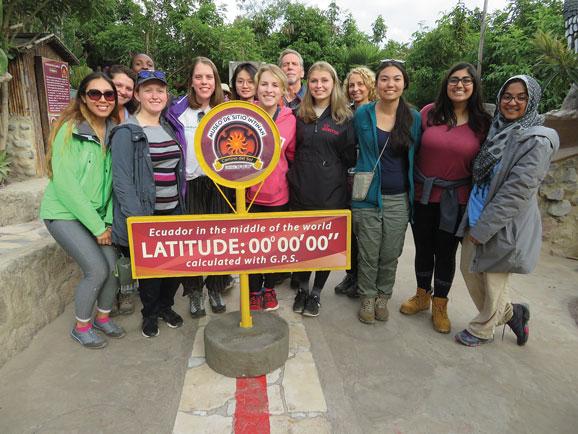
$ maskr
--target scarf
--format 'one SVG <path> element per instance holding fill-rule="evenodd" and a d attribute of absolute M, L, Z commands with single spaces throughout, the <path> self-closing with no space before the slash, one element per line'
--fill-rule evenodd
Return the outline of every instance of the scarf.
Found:
<path fill-rule="evenodd" d="M 512 135 L 524 129 L 534 126 L 542 125 L 544 121 L 544 117 L 538 113 L 538 107 L 541 96 L 541 87 L 533 77 L 525 75 L 519 75 L 509 78 L 503 85 L 498 94 L 496 104 L 496 110 L 487 137 L 473 163 L 473 183 L 480 185 L 486 183 L 493 170 L 494 166 L 501 160 L 505 148 Z M 512 122 L 505 119 L 500 112 L 500 104 L 501 98 L 507 87 L 514 80 L 522 80 L 526 87 L 528 95 L 528 100 L 526 110 L 522 117 Z"/>

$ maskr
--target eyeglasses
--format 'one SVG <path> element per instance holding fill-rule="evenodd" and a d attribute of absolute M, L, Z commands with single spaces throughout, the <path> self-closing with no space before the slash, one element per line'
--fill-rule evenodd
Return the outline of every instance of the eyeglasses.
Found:
<path fill-rule="evenodd" d="M 206 112 L 200 111 L 197 114 L 197 122 L 200 122 L 203 117 L 204 117 L 205 113 Z"/>
<path fill-rule="evenodd" d="M 501 96 L 500 100 L 506 103 L 510 103 L 513 99 L 514 100 L 518 103 L 522 104 L 528 101 L 528 95 L 524 94 L 517 95 L 515 96 L 511 94 L 507 93 L 506 93 Z"/>
<path fill-rule="evenodd" d="M 465 76 L 461 78 L 457 77 L 450 77 L 448 80 L 448 84 L 453 86 L 457 86 L 460 82 L 465 86 L 469 86 L 473 84 L 473 79 L 470 77 Z"/>
<path fill-rule="evenodd" d="M 395 59 L 389 58 L 387 59 L 382 59 L 380 62 L 380 64 L 389 63 L 394 63 L 405 64 L 405 60 Z"/>
<path fill-rule="evenodd" d="M 163 71 L 157 70 L 142 70 L 138 72 L 138 80 L 141 80 L 151 78 L 156 78 L 163 81 L 166 81 L 166 75 Z"/>
<path fill-rule="evenodd" d="M 104 99 L 109 102 L 114 102 L 115 100 L 115 92 L 112 90 L 105 91 L 103 92 L 99 90 L 95 89 L 90 89 L 85 93 L 88 98 L 93 101 L 99 101 L 104 95 Z"/>

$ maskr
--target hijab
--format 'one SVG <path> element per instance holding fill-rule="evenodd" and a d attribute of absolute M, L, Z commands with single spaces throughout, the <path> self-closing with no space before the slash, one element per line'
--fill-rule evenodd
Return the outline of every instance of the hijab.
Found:
<path fill-rule="evenodd" d="M 473 182 L 479 185 L 485 183 L 492 172 L 494 167 L 501 159 L 505 148 L 512 135 L 517 133 L 521 130 L 534 126 L 542 125 L 544 121 L 544 117 L 538 113 L 538 108 L 541 97 L 541 88 L 537 81 L 532 77 L 527 75 L 517 75 L 508 79 L 502 86 L 497 96 L 496 107 L 495 113 L 487 137 L 473 163 Z M 525 113 L 522 117 L 514 121 L 509 121 L 504 118 L 500 111 L 500 101 L 505 90 L 511 82 L 521 80 L 525 85 L 528 96 L 528 101 Z"/>

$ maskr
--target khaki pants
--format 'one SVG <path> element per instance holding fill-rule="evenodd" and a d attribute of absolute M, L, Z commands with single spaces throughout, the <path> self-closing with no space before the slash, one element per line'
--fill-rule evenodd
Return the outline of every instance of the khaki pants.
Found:
<path fill-rule="evenodd" d="M 382 195 L 382 209 L 374 208 L 363 208 L 353 209 L 353 232 L 357 235 L 358 247 L 358 286 L 360 294 L 365 297 L 375 297 L 379 294 L 384 294 L 387 298 L 391 297 L 395 279 L 398 260 L 402 253 L 409 216 L 409 205 L 407 194 L 398 195 Z"/>
<path fill-rule="evenodd" d="M 475 246 L 469 239 L 469 231 L 466 231 L 463 241 L 461 253 L 461 261 L 460 268 L 471 297 L 479 312 L 479 313 L 470 323 L 467 330 L 474 336 L 484 339 L 491 339 L 494 334 L 495 327 L 506 323 L 512 318 L 513 313 L 508 291 L 508 282 L 510 273 L 471 273 L 469 269 L 475 254 Z"/>

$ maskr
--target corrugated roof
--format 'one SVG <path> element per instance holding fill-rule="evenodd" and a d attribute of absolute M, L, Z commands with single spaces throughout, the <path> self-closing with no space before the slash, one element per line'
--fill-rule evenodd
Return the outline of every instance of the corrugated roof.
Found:
<path fill-rule="evenodd" d="M 22 52 L 30 50 L 40 44 L 48 44 L 67 62 L 72 65 L 78 65 L 80 60 L 72 53 L 56 35 L 52 33 L 18 33 L 14 38 L 13 42 L 17 51 Z"/>

